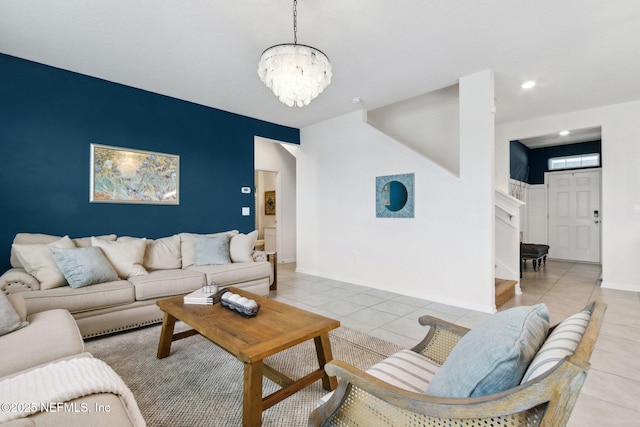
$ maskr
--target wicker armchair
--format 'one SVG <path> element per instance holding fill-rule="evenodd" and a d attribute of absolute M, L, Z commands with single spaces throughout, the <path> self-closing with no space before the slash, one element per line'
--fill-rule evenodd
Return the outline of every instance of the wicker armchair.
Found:
<path fill-rule="evenodd" d="M 525 383 L 500 393 L 480 397 L 464 398 L 440 398 L 398 388 L 341 361 L 332 361 L 324 367 L 329 374 L 339 377 L 339 385 L 329 400 L 311 413 L 309 420 L 309 426 L 366 426 L 370 425 L 405 426 L 492 426 L 563 426 L 567 423 L 590 366 L 589 361 L 601 326 L 606 305 L 595 301 L 585 309 L 591 311 L 591 316 L 583 336 L 574 354 L 567 357 L 546 373 Z M 421 325 L 430 326 L 430 330 L 424 340 L 412 349 L 437 363 L 442 364 L 451 350 L 468 329 L 428 316 L 424 316 L 419 319 Z"/>

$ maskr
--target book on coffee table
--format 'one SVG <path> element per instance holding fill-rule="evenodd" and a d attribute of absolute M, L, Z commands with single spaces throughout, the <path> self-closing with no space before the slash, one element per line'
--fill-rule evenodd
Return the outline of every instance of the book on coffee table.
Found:
<path fill-rule="evenodd" d="M 184 296 L 183 300 L 185 304 L 194 304 L 211 305 L 218 302 L 222 294 L 223 294 L 228 290 L 224 289 L 220 290 L 212 294 L 210 291 L 206 292 L 202 289 L 199 289 L 189 294 Z"/>

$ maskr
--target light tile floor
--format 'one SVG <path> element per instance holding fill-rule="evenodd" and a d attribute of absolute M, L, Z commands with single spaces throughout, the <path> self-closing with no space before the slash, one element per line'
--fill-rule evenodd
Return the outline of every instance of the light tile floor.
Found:
<path fill-rule="evenodd" d="M 640 293 L 602 289 L 599 280 L 601 269 L 599 265 L 585 264 L 549 260 L 537 273 L 533 271 L 530 262 L 521 282 L 522 292 L 502 306 L 500 310 L 519 305 L 529 305 L 541 302 L 547 304 L 553 324 L 578 311 L 593 299 L 600 299 L 608 304 L 603 326 L 591 360 L 592 366 L 569 423 L 570 427 L 640 426 Z M 425 336 L 424 329 L 418 324 L 417 317 L 428 314 L 471 328 L 491 315 L 362 286 L 295 272 L 295 264 L 278 264 L 278 291 L 272 291 L 271 298 L 339 320 L 341 324 L 396 343 L 404 347 L 411 347 Z"/>

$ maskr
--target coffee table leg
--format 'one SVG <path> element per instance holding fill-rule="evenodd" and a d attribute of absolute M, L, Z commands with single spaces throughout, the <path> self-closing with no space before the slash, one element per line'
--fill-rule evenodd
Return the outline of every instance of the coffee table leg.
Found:
<path fill-rule="evenodd" d="M 329 335 L 326 333 L 314 338 L 318 360 L 320 369 L 324 369 L 325 364 L 329 362 L 333 359 Z M 326 374 L 322 377 L 323 387 L 324 389 L 330 391 L 334 390 L 337 386 L 337 380 L 335 376 L 329 376 L 325 373 Z"/>
<path fill-rule="evenodd" d="M 170 351 L 171 345 L 173 338 L 173 334 L 176 321 L 176 318 L 167 313 L 164 314 L 164 315 L 158 348 L 157 354 L 157 358 L 164 358 L 170 355 Z"/>
<path fill-rule="evenodd" d="M 262 409 L 262 392 L 263 362 L 262 360 L 252 363 L 245 363 L 244 368 L 243 408 L 243 426 L 252 427 L 261 425 Z"/>

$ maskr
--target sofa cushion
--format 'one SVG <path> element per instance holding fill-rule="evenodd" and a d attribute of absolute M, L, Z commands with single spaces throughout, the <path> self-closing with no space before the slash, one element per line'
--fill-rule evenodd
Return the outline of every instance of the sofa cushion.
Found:
<path fill-rule="evenodd" d="M 70 238 L 66 235 L 65 237 L 47 244 L 13 244 L 12 247 L 25 270 L 39 281 L 41 289 L 50 289 L 68 284 L 62 273 L 57 266 L 50 251 L 51 247 L 64 248 L 76 248 Z"/>
<path fill-rule="evenodd" d="M 45 234 L 35 233 L 17 233 L 13 240 L 13 244 L 43 244 L 45 245 L 59 240 L 64 236 L 57 236 Z M 14 250 L 13 245 L 11 249 L 10 262 L 12 267 L 17 268 L 23 268 L 23 266 Z"/>
<path fill-rule="evenodd" d="M 62 308 L 74 313 L 87 311 L 133 303 L 135 299 L 134 287 L 129 281 L 123 280 L 118 281 L 103 283 L 75 289 L 68 286 L 47 290 L 35 292 L 23 292 L 23 297 L 29 313 L 41 312 L 47 310 L 55 308 Z"/>
<path fill-rule="evenodd" d="M 148 274 L 147 270 L 142 266 L 146 249 L 146 238 L 126 240 L 108 241 L 92 237 L 92 246 L 99 247 L 116 271 L 119 277 L 123 279 L 144 274 Z"/>
<path fill-rule="evenodd" d="M 232 262 L 251 262 L 255 260 L 252 257 L 259 231 L 255 230 L 247 234 L 240 233 L 232 236 L 230 240 L 230 257 Z"/>
<path fill-rule="evenodd" d="M 52 255 L 58 267 L 62 272 L 69 285 L 73 288 L 78 288 L 91 285 L 120 280 L 116 272 L 104 255 L 101 249 L 96 247 L 88 247 L 86 248 L 51 248 Z"/>
<path fill-rule="evenodd" d="M 574 353 L 585 331 L 591 316 L 590 311 L 586 310 L 570 316 L 558 325 L 554 329 L 537 353 L 527 370 L 521 382 L 524 383 L 537 377 L 547 372 L 555 366 L 566 357 Z"/>
<path fill-rule="evenodd" d="M 135 297 L 137 301 L 173 296 L 188 293 L 202 287 L 205 283 L 205 276 L 202 272 L 177 269 L 175 270 L 158 270 L 150 272 L 148 275 L 136 276 L 128 280 L 134 285 L 135 291 Z"/>
<path fill-rule="evenodd" d="M 257 279 L 270 278 L 271 270 L 271 266 L 269 262 L 252 262 L 248 263 L 235 263 L 224 265 L 216 265 L 194 266 L 188 267 L 189 270 L 198 271 L 207 275 L 207 283 L 215 283 L 220 286 L 230 286 L 239 283 L 246 282 Z"/>
<path fill-rule="evenodd" d="M 84 352 L 84 344 L 75 321 L 68 311 L 59 309 L 32 314 L 29 318 L 29 325 L 4 336 L 0 337 L 2 351 L 0 367 L 0 378 L 16 372 L 33 367 L 64 357 Z"/>
<path fill-rule="evenodd" d="M 231 263 L 229 244 L 230 240 L 228 235 L 223 234 L 216 236 L 199 236 L 194 239 L 195 253 L 195 260 L 194 265 L 198 266 L 207 265 L 225 265 Z"/>
<path fill-rule="evenodd" d="M 195 264 L 195 248 L 194 241 L 196 237 L 201 236 L 214 236 L 224 234 L 231 236 L 238 233 L 238 230 L 232 230 L 223 232 L 208 234 L 182 233 L 179 234 L 181 242 L 182 268 L 186 268 Z"/>
<path fill-rule="evenodd" d="M 0 292 L 0 336 L 4 335 L 11 332 L 28 325 L 28 322 L 22 322 L 19 315 L 16 311 L 11 303 L 3 292 Z"/>
<path fill-rule="evenodd" d="M 481 396 L 496 393 L 510 388 L 519 384 L 529 364 L 547 336 L 549 325 L 549 317 L 546 305 L 539 304 L 532 306 L 516 307 L 497 313 L 468 332 L 455 346 L 430 384 L 426 394 L 435 396 L 459 398 Z"/>
<path fill-rule="evenodd" d="M 417 392 L 425 392 L 434 376 L 440 368 L 440 365 L 413 351 L 407 349 L 403 349 L 366 370 L 366 372 L 388 383 L 407 390 Z"/>

